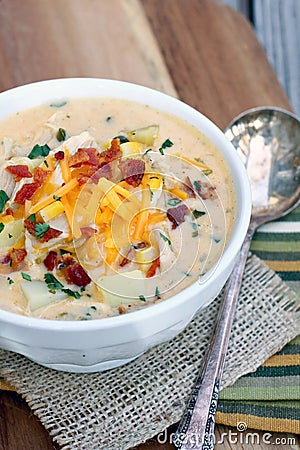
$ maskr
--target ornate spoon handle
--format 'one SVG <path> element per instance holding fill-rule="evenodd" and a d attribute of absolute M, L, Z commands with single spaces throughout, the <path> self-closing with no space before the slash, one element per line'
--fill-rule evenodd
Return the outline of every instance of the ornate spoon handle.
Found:
<path fill-rule="evenodd" d="M 230 334 L 236 306 L 242 281 L 245 265 L 251 242 L 253 231 L 249 229 L 240 251 L 234 268 L 230 276 L 225 288 L 223 300 L 218 315 L 209 346 L 183 417 L 173 438 L 173 443 L 178 449 L 185 450 L 209 450 L 214 448 L 214 427 L 218 396 L 223 369 L 225 358 L 227 352 Z"/>

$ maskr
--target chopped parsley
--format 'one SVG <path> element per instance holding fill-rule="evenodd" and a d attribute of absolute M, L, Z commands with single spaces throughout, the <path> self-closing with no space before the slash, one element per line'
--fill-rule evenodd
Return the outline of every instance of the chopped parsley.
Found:
<path fill-rule="evenodd" d="M 153 192 L 149 187 L 150 195 L 150 201 L 152 201 L 153 197 Z"/>
<path fill-rule="evenodd" d="M 6 203 L 9 199 L 9 198 L 4 190 L 0 190 L 0 212 L 1 214 L 3 210 Z"/>
<path fill-rule="evenodd" d="M 35 227 L 34 228 L 35 231 L 34 236 L 35 236 L 39 239 L 41 239 L 46 233 L 50 228 L 50 225 L 45 223 L 36 223 Z"/>
<path fill-rule="evenodd" d="M 151 150 L 152 152 L 152 148 L 150 148 L 146 150 L 143 154 L 143 156 L 144 156 L 150 152 Z"/>
<path fill-rule="evenodd" d="M 5 227 L 3 223 L 0 223 L 0 234 L 4 229 Z"/>
<path fill-rule="evenodd" d="M 13 281 L 10 277 L 7 277 L 7 280 L 9 284 L 10 285 L 14 283 L 14 279 Z"/>
<path fill-rule="evenodd" d="M 47 161 L 45 160 L 44 159 L 44 163 L 47 168 L 49 167 L 49 165 Z"/>
<path fill-rule="evenodd" d="M 144 302 L 146 302 L 146 299 L 144 295 L 139 295 L 139 299 Z"/>
<path fill-rule="evenodd" d="M 182 202 L 180 201 L 182 200 L 173 198 L 168 201 L 168 205 L 173 206 L 175 206 L 179 204 L 180 203 Z"/>
<path fill-rule="evenodd" d="M 64 141 L 66 138 L 66 132 L 63 128 L 59 128 L 56 134 L 56 139 L 60 142 Z"/>
<path fill-rule="evenodd" d="M 202 187 L 201 185 L 198 181 L 194 181 L 194 185 L 197 190 L 200 191 Z"/>
<path fill-rule="evenodd" d="M 193 238 L 199 236 L 199 235 L 198 231 L 194 231 L 192 234 L 192 236 Z"/>
<path fill-rule="evenodd" d="M 28 156 L 29 159 L 34 159 L 40 156 L 44 156 L 44 157 L 48 156 L 48 155 L 50 151 L 50 147 L 46 144 L 41 146 L 37 144 L 36 144 L 31 151 Z"/>
<path fill-rule="evenodd" d="M 53 199 L 57 201 L 60 201 L 61 199 L 61 197 L 54 195 L 53 194 Z"/>
<path fill-rule="evenodd" d="M 73 253 L 69 251 L 64 249 L 60 249 L 59 251 L 61 256 L 63 256 L 65 254 L 71 254 Z"/>
<path fill-rule="evenodd" d="M 164 151 L 165 149 L 173 146 L 174 145 L 172 141 L 170 139 L 166 139 L 162 144 L 160 148 L 159 147 L 159 152 L 163 155 L 164 155 Z"/>
<path fill-rule="evenodd" d="M 30 220 L 32 222 L 36 222 L 36 218 L 35 214 L 31 214 L 28 218 L 28 220 Z"/>
<path fill-rule="evenodd" d="M 10 239 L 14 236 L 12 234 L 8 233 L 9 240 Z"/>
<path fill-rule="evenodd" d="M 44 279 L 47 285 L 49 290 L 59 290 L 63 288 L 64 287 L 62 283 L 58 280 L 57 279 L 54 275 L 50 273 L 46 273 L 44 276 Z"/>
<path fill-rule="evenodd" d="M 160 235 L 162 239 L 170 245 L 171 245 L 171 240 L 166 236 L 162 233 L 160 231 Z"/>
<path fill-rule="evenodd" d="M 80 299 L 81 296 L 79 292 L 77 291 L 73 291 L 70 289 L 66 288 L 62 288 L 61 291 L 65 293 L 69 296 L 74 297 L 76 299 Z"/>
<path fill-rule="evenodd" d="M 219 238 L 213 237 L 213 239 L 215 243 L 218 243 L 222 240 Z"/>
<path fill-rule="evenodd" d="M 96 306 L 92 305 L 90 308 L 91 310 L 96 311 L 97 311 L 97 310 Z"/>
<path fill-rule="evenodd" d="M 28 281 L 32 281 L 31 278 L 32 277 L 28 274 L 23 272 L 21 272 L 21 275 L 24 280 Z"/>
<path fill-rule="evenodd" d="M 119 136 L 115 136 L 114 139 L 119 139 L 120 143 L 121 144 L 129 142 L 129 140 L 126 136 L 122 135 L 117 135 Z"/>
<path fill-rule="evenodd" d="M 158 286 L 156 286 L 155 293 L 155 297 L 158 299 L 162 298 L 160 296 L 160 292 Z"/>
<path fill-rule="evenodd" d="M 204 175 L 208 176 L 209 175 L 214 171 L 211 169 L 203 169 L 202 171 Z"/>
<path fill-rule="evenodd" d="M 52 102 L 49 106 L 53 108 L 60 108 L 66 105 L 67 103 L 67 101 L 60 101 L 62 102 L 53 103 Z"/>
<path fill-rule="evenodd" d="M 196 209 L 192 211 L 193 216 L 194 214 L 195 219 L 197 219 L 206 214 L 206 212 L 197 210 Z"/>
<path fill-rule="evenodd" d="M 109 116 L 107 117 L 106 118 L 106 122 L 108 123 L 113 119 L 111 118 L 113 117 Z"/>
<path fill-rule="evenodd" d="M 68 288 L 64 288 L 64 286 L 54 275 L 50 273 L 46 273 L 44 276 L 44 279 L 47 285 L 50 292 L 55 292 L 56 290 L 60 290 L 65 293 L 69 296 L 73 297 L 78 300 L 81 296 L 79 292 L 78 291 L 74 291 Z"/>

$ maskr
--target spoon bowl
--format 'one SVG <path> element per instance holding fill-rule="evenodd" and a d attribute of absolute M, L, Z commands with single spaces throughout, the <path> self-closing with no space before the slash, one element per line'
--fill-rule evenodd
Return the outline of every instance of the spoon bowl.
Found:
<path fill-rule="evenodd" d="M 226 129 L 224 133 L 234 146 L 245 166 L 250 180 L 252 196 L 252 213 L 251 224 L 256 227 L 268 221 L 278 218 L 292 210 L 299 201 L 300 193 L 300 121 L 295 115 L 283 109 L 271 107 L 262 107 L 248 110 L 233 119 Z"/>

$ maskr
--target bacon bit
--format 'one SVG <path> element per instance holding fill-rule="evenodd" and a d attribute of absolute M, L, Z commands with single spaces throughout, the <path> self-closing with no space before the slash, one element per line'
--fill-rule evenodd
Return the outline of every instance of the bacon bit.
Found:
<path fill-rule="evenodd" d="M 134 259 L 135 253 L 135 251 L 132 247 L 131 249 L 129 249 L 126 255 L 127 256 L 124 256 L 119 265 L 121 267 L 123 267 L 129 263 Z M 145 243 L 140 243 L 143 244 Z M 146 247 L 146 244 L 145 245 Z"/>
<path fill-rule="evenodd" d="M 33 174 L 34 176 L 34 182 L 41 186 L 43 185 L 49 175 L 50 175 L 51 171 L 47 170 L 44 170 L 39 167 L 36 167 L 34 170 Z"/>
<path fill-rule="evenodd" d="M 57 161 L 63 160 L 65 155 L 64 152 L 65 151 L 59 151 L 55 153 L 54 156 Z"/>
<path fill-rule="evenodd" d="M 109 163 L 113 161 L 121 158 L 122 154 L 120 147 L 120 140 L 117 138 L 116 138 L 111 141 L 111 145 L 110 148 L 104 151 L 100 154 L 100 157 L 103 158 L 106 163 Z"/>
<path fill-rule="evenodd" d="M 11 258 L 9 254 L 8 254 L 2 258 L 0 262 L 0 264 L 6 265 L 10 263 L 11 262 Z"/>
<path fill-rule="evenodd" d="M 69 167 L 78 167 L 83 164 L 88 162 L 89 160 L 89 156 L 85 149 L 78 149 L 76 153 L 69 158 Z"/>
<path fill-rule="evenodd" d="M 84 148 L 78 150 L 83 150 L 88 154 L 89 158 L 87 164 L 94 166 L 98 166 L 99 164 L 99 156 L 100 156 L 98 152 L 95 148 Z"/>
<path fill-rule="evenodd" d="M 23 178 L 32 178 L 32 174 L 29 170 L 27 165 L 12 165 L 7 167 L 6 166 L 6 170 L 15 176 L 15 181 L 19 181 Z"/>
<path fill-rule="evenodd" d="M 79 263 L 75 263 L 75 264 L 68 266 L 66 270 L 66 278 L 68 282 L 74 284 L 78 286 L 83 287 L 90 283 L 91 281 L 90 277 L 88 275 Z"/>
<path fill-rule="evenodd" d="M 40 184 L 36 182 L 32 183 L 27 183 L 22 186 L 22 187 L 16 194 L 14 201 L 19 204 L 23 205 L 25 204 L 25 200 L 31 200 L 33 197 L 35 193 L 40 186 Z"/>
<path fill-rule="evenodd" d="M 73 256 L 71 254 L 67 253 L 63 255 L 57 260 L 57 267 L 60 271 L 61 270 L 67 267 L 76 263 L 77 263 Z"/>
<path fill-rule="evenodd" d="M 118 310 L 119 314 L 123 314 L 127 312 L 126 308 L 122 305 L 121 304 L 118 308 Z"/>
<path fill-rule="evenodd" d="M 11 265 L 13 269 L 17 268 L 23 261 L 25 258 L 27 254 L 27 251 L 24 249 L 17 249 L 13 248 L 9 253 L 9 254 L 11 261 Z"/>
<path fill-rule="evenodd" d="M 189 212 L 189 210 L 187 206 L 183 204 L 182 204 L 178 206 L 167 210 L 167 215 L 168 219 L 172 222 L 172 229 L 174 229 L 182 223 L 183 223 L 185 219 L 185 215 Z"/>
<path fill-rule="evenodd" d="M 138 159 L 126 158 L 125 160 L 121 161 L 120 160 L 119 167 L 123 177 L 127 183 L 134 187 L 135 187 L 139 186 L 141 182 L 144 175 L 145 169 L 145 162 L 142 160 Z"/>
<path fill-rule="evenodd" d="M 47 269 L 51 271 L 53 270 L 56 264 L 57 258 L 57 252 L 53 251 L 50 251 L 47 256 L 44 260 L 43 262 Z"/>
<path fill-rule="evenodd" d="M 78 175 L 78 181 L 80 186 L 90 181 L 91 182 L 97 184 L 100 178 L 112 179 L 112 171 L 110 166 L 108 163 L 102 162 L 99 169 L 95 167 L 91 167 L 84 173 Z"/>
<path fill-rule="evenodd" d="M 129 263 L 131 261 L 126 257 L 124 257 L 120 263 L 119 266 L 122 267 L 123 267 Z"/>
<path fill-rule="evenodd" d="M 40 240 L 39 238 L 39 242 L 43 243 L 47 242 L 52 239 L 59 237 L 62 233 L 62 231 L 53 228 L 49 228 L 46 232 Z"/>
<path fill-rule="evenodd" d="M 5 212 L 6 215 L 10 215 L 13 216 L 13 209 L 11 208 L 7 208 Z"/>
<path fill-rule="evenodd" d="M 158 257 L 155 259 L 154 259 L 151 265 L 147 271 L 146 274 L 146 278 L 150 278 L 154 276 L 156 272 L 156 269 L 160 267 L 160 258 Z"/>
<path fill-rule="evenodd" d="M 48 242 L 51 238 L 52 239 L 56 238 L 62 234 L 62 231 L 53 228 L 49 228 L 46 232 L 42 237 L 42 238 L 37 240 L 42 243 Z M 33 222 L 29 219 L 25 219 L 24 221 L 24 225 L 28 232 L 32 235 L 36 237 L 35 235 L 36 231 L 35 227 L 37 223 L 43 223 L 41 222 Z"/>
<path fill-rule="evenodd" d="M 193 186 L 191 181 L 189 177 L 190 176 L 187 176 L 184 183 L 182 183 L 181 189 L 185 192 L 187 193 L 190 198 L 195 198 L 195 194 Z"/>
<path fill-rule="evenodd" d="M 88 238 L 92 236 L 96 233 L 96 230 L 94 228 L 90 227 L 86 226 L 88 227 L 84 227 L 80 228 L 82 236 L 85 238 Z"/>
<path fill-rule="evenodd" d="M 211 199 L 215 199 L 217 197 L 216 188 L 216 187 L 209 184 L 210 183 L 199 181 L 194 182 L 195 190 L 198 194 L 203 200 Z"/>

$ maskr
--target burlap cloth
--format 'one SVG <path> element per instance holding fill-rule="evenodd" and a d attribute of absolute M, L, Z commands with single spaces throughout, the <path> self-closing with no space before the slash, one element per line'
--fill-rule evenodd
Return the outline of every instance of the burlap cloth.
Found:
<path fill-rule="evenodd" d="M 160 345 L 126 366 L 103 373 L 91 374 L 73 374 L 58 372 L 38 366 L 22 356 L 4 351 L 0 351 L 0 373 L 25 399 L 55 440 L 59 443 L 64 450 L 116 450 L 127 449 L 145 441 L 179 420 L 183 412 L 186 399 L 190 393 L 215 320 L 220 301 L 220 297 L 196 317 L 186 330 L 170 342 Z M 234 383 L 240 376 L 253 371 L 300 332 L 300 301 L 296 294 L 286 286 L 278 276 L 273 272 L 257 257 L 252 256 L 248 260 L 230 342 L 222 383 L 223 388 Z"/>

